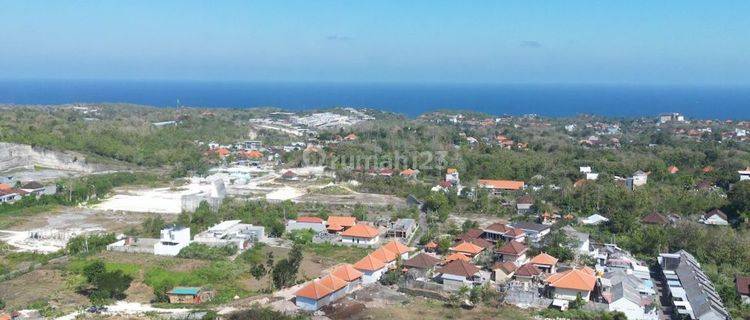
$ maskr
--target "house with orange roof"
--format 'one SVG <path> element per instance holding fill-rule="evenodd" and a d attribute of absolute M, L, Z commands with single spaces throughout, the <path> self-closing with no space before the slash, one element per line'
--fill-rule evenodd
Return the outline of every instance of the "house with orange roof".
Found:
<path fill-rule="evenodd" d="M 576 268 L 565 271 L 556 273 L 548 277 L 545 281 L 550 289 L 552 298 L 572 301 L 576 299 L 579 294 L 585 300 L 589 300 L 591 292 L 593 291 L 597 281 L 594 271 L 590 268 Z"/>
<path fill-rule="evenodd" d="M 416 170 L 408 168 L 408 169 L 403 170 L 398 174 L 402 177 L 409 179 L 416 179 L 419 173 L 419 170 Z"/>
<path fill-rule="evenodd" d="M 377 282 L 387 270 L 386 263 L 376 258 L 371 255 L 367 255 L 353 265 L 354 268 L 362 273 L 362 284 L 367 284 Z"/>
<path fill-rule="evenodd" d="M 362 284 L 362 278 L 364 274 L 360 271 L 356 269 L 353 265 L 349 264 L 343 264 L 337 266 L 333 268 L 330 274 L 339 278 L 347 282 L 347 292 L 351 292 L 358 286 Z"/>
<path fill-rule="evenodd" d="M 497 222 L 488 226 L 483 229 L 484 233 L 483 234 L 484 238 L 490 241 L 495 242 L 504 242 L 508 241 L 525 242 L 525 233 L 522 229 L 513 228 L 505 223 Z"/>
<path fill-rule="evenodd" d="M 403 260 L 409 259 L 410 252 L 416 250 L 407 246 L 396 240 L 392 240 L 387 243 L 381 247 L 396 254 Z"/>
<path fill-rule="evenodd" d="M 409 259 L 403 261 L 403 267 L 409 272 L 413 275 L 419 277 L 427 277 L 435 267 L 439 265 L 442 261 L 442 260 L 430 254 L 422 252 Z"/>
<path fill-rule="evenodd" d="M 525 263 L 527 259 L 526 253 L 528 249 L 525 245 L 519 242 L 515 241 L 510 241 L 505 243 L 506 244 L 496 250 L 496 253 L 500 255 L 500 260 L 503 262 L 512 262 L 517 265 L 521 265 Z"/>
<path fill-rule="evenodd" d="M 356 134 L 352 133 L 350 133 L 350 134 L 344 137 L 343 140 L 348 141 L 354 141 L 358 139 L 358 136 Z"/>
<path fill-rule="evenodd" d="M 480 272 L 479 268 L 469 262 L 462 260 L 453 260 L 444 266 L 434 271 L 439 274 L 439 278 L 442 282 L 444 290 L 456 290 L 464 286 L 472 284 L 478 277 Z"/>
<path fill-rule="evenodd" d="M 457 260 L 471 261 L 471 258 L 461 253 L 456 252 L 449 255 L 445 258 L 445 262 L 447 263 Z"/>
<path fill-rule="evenodd" d="M 508 279 L 512 278 L 514 274 L 518 267 L 514 263 L 510 262 L 495 262 L 492 268 L 493 274 L 492 272 L 492 277 L 495 282 L 502 283 L 506 282 Z"/>
<path fill-rule="evenodd" d="M 380 233 L 378 229 L 369 225 L 363 224 L 357 224 L 340 233 L 342 243 L 352 244 L 367 245 L 372 245 L 377 244 L 380 240 Z"/>
<path fill-rule="evenodd" d="M 546 273 L 556 273 L 556 266 L 558 259 L 544 252 L 532 257 L 532 259 L 528 262 L 535 266 L 542 271 Z"/>
<path fill-rule="evenodd" d="M 399 257 L 399 255 L 389 250 L 388 250 L 381 246 L 381 247 L 377 249 L 370 253 L 372 257 L 384 262 L 386 266 L 390 268 L 394 267 Z"/>
<path fill-rule="evenodd" d="M 323 232 L 327 229 L 324 220 L 318 217 L 309 216 L 305 216 L 292 220 L 288 220 L 286 226 L 286 231 L 290 232 L 296 230 L 311 230 L 317 233 Z"/>
<path fill-rule="evenodd" d="M 431 241 L 424 245 L 424 247 L 425 251 L 429 252 L 433 252 L 438 248 L 438 244 L 433 241 Z"/>
<path fill-rule="evenodd" d="M 457 169 L 453 168 L 448 168 L 446 171 L 445 177 L 445 181 L 451 183 L 451 185 L 456 185 L 460 184 L 460 182 L 459 173 Z"/>
<path fill-rule="evenodd" d="M 219 147 L 215 152 L 222 158 L 224 158 L 231 154 L 231 151 L 228 149 L 224 147 Z"/>
<path fill-rule="evenodd" d="M 331 301 L 335 301 L 339 299 L 344 296 L 347 292 L 348 284 L 347 282 L 333 275 L 329 274 L 319 279 L 319 283 L 324 286 L 328 287 L 332 291 L 330 295 Z"/>
<path fill-rule="evenodd" d="M 355 225 L 357 222 L 356 218 L 352 216 L 329 216 L 326 224 L 329 231 L 333 231 L 337 232 L 342 231 Z"/>
<path fill-rule="evenodd" d="M 304 286 L 295 293 L 295 305 L 303 310 L 310 311 L 315 311 L 330 303 L 332 300 L 331 295 L 334 291 L 326 286 L 321 284 L 319 280 L 313 280 Z"/>
<path fill-rule="evenodd" d="M 506 224 L 500 222 L 496 222 L 482 229 L 484 237 L 488 240 L 497 242 L 500 241 L 505 241 L 504 235 L 511 229 L 513 229 Z"/>
<path fill-rule="evenodd" d="M 519 281 L 527 282 L 531 282 L 536 280 L 540 276 L 544 273 L 533 265 L 529 263 L 526 263 L 517 268 L 514 274 L 514 278 Z"/>
<path fill-rule="evenodd" d="M 259 159 L 263 157 L 263 155 L 260 151 L 256 150 L 252 150 L 250 151 L 246 151 L 245 154 L 246 157 L 252 159 Z"/>
<path fill-rule="evenodd" d="M 478 187 L 486 189 L 493 195 L 498 195 L 504 192 L 510 192 L 523 190 L 525 188 L 525 184 L 523 181 L 505 180 L 498 180 L 482 179 L 478 179 Z"/>
<path fill-rule="evenodd" d="M 462 254 L 470 258 L 473 258 L 483 252 L 484 248 L 473 243 L 464 241 L 460 243 L 455 246 L 450 248 L 450 252 L 458 253 Z"/>
<path fill-rule="evenodd" d="M 671 174 L 675 174 L 679 172 L 679 168 L 673 165 L 668 167 L 668 172 Z"/>

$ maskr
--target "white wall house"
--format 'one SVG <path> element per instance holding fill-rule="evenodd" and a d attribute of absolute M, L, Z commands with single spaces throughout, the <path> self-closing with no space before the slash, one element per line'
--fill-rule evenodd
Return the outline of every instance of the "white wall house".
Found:
<path fill-rule="evenodd" d="M 246 249 L 256 242 L 265 240 L 265 228 L 262 226 L 255 226 L 251 224 L 244 224 L 239 220 L 228 220 L 215 225 L 211 227 L 207 230 L 198 234 L 194 237 L 194 241 L 200 243 L 213 246 L 235 245 L 240 250 Z"/>
<path fill-rule="evenodd" d="M 154 254 L 158 255 L 175 256 L 184 248 L 190 244 L 190 236 L 191 238 L 190 228 L 176 226 L 172 226 L 161 230 L 161 236 L 158 242 L 154 246 Z"/>
<path fill-rule="evenodd" d="M 642 186 L 647 184 L 648 174 L 644 172 L 639 170 L 634 173 L 632 179 L 632 183 L 633 187 L 635 187 Z"/>
<path fill-rule="evenodd" d="M 358 224 L 353 226 L 341 233 L 341 239 L 342 243 L 348 244 L 371 245 L 377 244 L 380 240 L 379 230 L 375 228 L 368 225 L 362 224 Z"/>
<path fill-rule="evenodd" d="M 749 167 L 744 170 L 742 170 L 738 171 L 740 177 L 740 181 L 750 180 L 750 167 Z"/>
<path fill-rule="evenodd" d="M 721 210 L 715 209 L 706 213 L 701 217 L 699 221 L 704 224 L 709 225 L 718 225 L 725 226 L 729 224 L 727 216 Z"/>
<path fill-rule="evenodd" d="M 318 233 L 326 231 L 325 221 L 319 218 L 315 217 L 301 217 L 295 220 L 291 220 L 287 221 L 286 231 L 303 230 L 311 230 Z"/>
<path fill-rule="evenodd" d="M 22 198 L 20 194 L 13 192 L 9 192 L 1 191 L 0 189 L 0 203 L 11 203 L 20 200 Z"/>

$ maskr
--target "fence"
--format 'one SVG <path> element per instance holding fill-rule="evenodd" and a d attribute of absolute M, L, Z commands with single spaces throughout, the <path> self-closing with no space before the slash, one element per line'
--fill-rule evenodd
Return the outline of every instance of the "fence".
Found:
<path fill-rule="evenodd" d="M 438 283 L 431 282 L 418 280 L 405 280 L 398 283 L 399 288 L 398 291 L 403 292 L 410 295 L 422 296 L 428 298 L 444 301 L 447 301 L 449 298 L 449 293 L 444 290 L 442 285 Z"/>

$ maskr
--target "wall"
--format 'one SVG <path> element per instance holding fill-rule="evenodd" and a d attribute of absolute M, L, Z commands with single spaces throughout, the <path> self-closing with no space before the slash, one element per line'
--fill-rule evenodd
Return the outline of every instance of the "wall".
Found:
<path fill-rule="evenodd" d="M 105 168 L 98 165 L 87 163 L 85 158 L 82 154 L 71 152 L 61 152 L 49 150 L 41 148 L 33 148 L 27 145 L 0 142 L 0 172 L 25 169 L 34 169 L 34 165 L 52 169 L 90 173 L 97 171 L 105 170 Z"/>

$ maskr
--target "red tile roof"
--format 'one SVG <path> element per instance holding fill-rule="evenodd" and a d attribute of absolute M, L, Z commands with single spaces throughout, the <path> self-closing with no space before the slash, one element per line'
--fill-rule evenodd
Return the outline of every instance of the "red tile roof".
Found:
<path fill-rule="evenodd" d="M 512 228 L 503 223 L 497 222 L 486 227 L 484 230 L 488 230 L 496 233 L 500 233 L 502 234 L 506 232 Z"/>
<path fill-rule="evenodd" d="M 390 241 L 381 247 L 392 252 L 398 255 L 399 255 L 413 251 L 414 251 L 414 249 L 407 246 L 396 240 L 392 240 Z"/>
<path fill-rule="evenodd" d="M 507 274 L 516 271 L 518 267 L 512 262 L 507 262 L 499 263 L 501 262 L 497 262 L 493 265 L 492 269 L 495 270 L 501 270 Z"/>
<path fill-rule="evenodd" d="M 441 260 L 428 254 L 424 253 L 420 253 L 402 263 L 404 266 L 409 267 L 421 269 L 427 269 L 431 268 L 435 266 L 441 262 Z"/>
<path fill-rule="evenodd" d="M 362 277 L 363 273 L 354 268 L 351 264 L 343 264 L 334 268 L 331 274 L 341 279 L 349 282 L 354 281 Z"/>
<path fill-rule="evenodd" d="M 334 224 L 332 225 L 338 225 L 344 227 L 351 227 L 355 225 L 356 223 L 356 218 L 351 216 L 329 216 L 327 220 L 328 225 Z"/>
<path fill-rule="evenodd" d="M 455 260 L 459 260 L 470 261 L 471 259 L 465 255 L 461 253 L 454 253 L 446 257 L 446 262 L 450 262 Z"/>
<path fill-rule="evenodd" d="M 527 247 L 521 243 L 517 241 L 510 241 L 497 250 L 498 253 L 512 255 L 519 255 L 523 253 L 527 250 Z"/>
<path fill-rule="evenodd" d="M 384 262 L 387 263 L 397 260 L 398 256 L 397 254 L 384 248 L 385 247 L 381 247 L 370 253 L 371 256 L 378 259 L 379 260 Z"/>
<path fill-rule="evenodd" d="M 318 300 L 332 293 L 334 291 L 326 286 L 322 284 L 317 280 L 313 280 L 294 294 L 298 297 L 303 297 Z"/>
<path fill-rule="evenodd" d="M 348 284 L 347 282 L 333 275 L 328 275 L 326 276 L 321 278 L 319 281 L 320 284 L 325 286 L 335 292 L 346 287 Z"/>
<path fill-rule="evenodd" d="M 378 237 L 379 233 L 378 229 L 368 225 L 362 224 L 358 224 L 353 226 L 341 233 L 342 236 L 350 237 L 363 238 L 373 238 Z"/>
<path fill-rule="evenodd" d="M 367 255 L 353 265 L 357 270 L 366 271 L 376 271 L 381 269 L 385 267 L 385 262 L 382 261 L 370 255 Z"/>
<path fill-rule="evenodd" d="M 533 264 L 540 265 L 546 265 L 555 266 L 558 261 L 558 259 L 546 253 L 543 252 L 532 258 L 529 262 Z"/>
<path fill-rule="evenodd" d="M 529 263 L 528 263 L 521 266 L 516 270 L 515 274 L 516 276 L 527 277 L 539 276 L 543 272 L 540 270 L 535 266 Z"/>
<path fill-rule="evenodd" d="M 474 255 L 478 254 L 484 250 L 484 248 L 469 242 L 462 242 L 457 245 L 453 247 L 450 248 L 451 251 L 468 254 L 473 256 Z"/>
<path fill-rule="evenodd" d="M 304 217 L 299 217 L 295 220 L 298 222 L 303 223 L 322 223 L 325 221 L 324 220 L 318 217 L 306 216 L 302 216 Z"/>
<path fill-rule="evenodd" d="M 474 275 L 480 271 L 480 269 L 472 264 L 466 261 L 462 260 L 454 260 L 449 263 L 436 271 L 439 273 L 468 277 L 469 277 Z"/>
<path fill-rule="evenodd" d="M 513 190 L 522 190 L 525 184 L 523 181 L 503 180 L 499 180 L 479 179 L 477 184 L 481 187 L 492 188 L 492 189 Z"/>
<path fill-rule="evenodd" d="M 585 291 L 592 291 L 596 282 L 596 276 L 587 270 L 581 269 L 572 269 L 563 272 L 559 272 L 552 275 L 546 279 L 550 286 L 557 288 L 569 289 Z"/>

